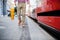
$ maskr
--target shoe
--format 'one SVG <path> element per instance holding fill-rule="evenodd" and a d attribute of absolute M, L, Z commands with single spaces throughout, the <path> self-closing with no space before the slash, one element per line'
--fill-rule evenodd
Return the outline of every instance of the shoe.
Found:
<path fill-rule="evenodd" d="M 25 26 L 26 25 L 22 25 L 23 29 Z"/>

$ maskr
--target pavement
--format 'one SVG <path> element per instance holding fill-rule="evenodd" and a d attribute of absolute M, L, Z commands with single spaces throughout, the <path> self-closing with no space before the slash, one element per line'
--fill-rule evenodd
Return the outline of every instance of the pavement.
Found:
<path fill-rule="evenodd" d="M 18 26 L 18 20 L 17 16 L 13 19 L 15 20 L 11 20 L 10 17 L 4 16 L 6 17 L 1 17 L 0 15 L 0 40 L 57 40 L 50 35 L 44 30 L 38 26 L 38 24 L 33 21 L 33 20 L 28 17 L 26 17 L 24 29 L 22 26 Z"/>

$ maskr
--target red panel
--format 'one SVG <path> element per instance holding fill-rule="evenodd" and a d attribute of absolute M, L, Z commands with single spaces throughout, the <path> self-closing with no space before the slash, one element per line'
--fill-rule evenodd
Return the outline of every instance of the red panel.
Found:
<path fill-rule="evenodd" d="M 58 30 L 60 30 L 60 17 L 50 16 L 38 16 L 38 21 L 42 22 Z"/>
<path fill-rule="evenodd" d="M 47 4 L 50 8 L 51 6 L 51 10 L 56 10 L 60 9 L 60 0 L 47 0 Z"/>
<path fill-rule="evenodd" d="M 35 9 L 36 13 L 43 12 L 45 12 L 55 10 L 60 10 L 60 0 L 45 0 L 45 2 L 43 1 L 41 1 L 45 3 L 42 3 L 43 6 L 38 7 Z M 38 5 L 40 5 L 39 3 Z"/>
<path fill-rule="evenodd" d="M 35 13 L 40 13 L 42 11 L 41 7 L 37 7 L 35 10 Z"/>
<path fill-rule="evenodd" d="M 53 27 L 54 28 L 58 30 L 60 30 L 60 17 L 48 16 L 41 16 L 37 17 L 37 13 L 50 11 L 56 10 L 60 10 L 60 0 L 45 0 L 45 2 L 41 4 L 44 5 L 39 7 L 38 9 L 38 6 L 35 10 L 36 17 L 38 21 L 40 21 L 48 25 Z M 43 2 L 43 1 L 42 0 L 42 2 Z M 39 5 L 39 4 L 38 3 L 38 5 Z"/>

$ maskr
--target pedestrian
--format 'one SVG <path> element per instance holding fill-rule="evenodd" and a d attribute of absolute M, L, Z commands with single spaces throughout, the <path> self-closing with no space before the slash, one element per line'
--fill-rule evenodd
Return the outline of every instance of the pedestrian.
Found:
<path fill-rule="evenodd" d="M 20 25 L 24 26 L 25 24 L 25 19 L 26 7 L 26 2 L 29 3 L 29 0 L 15 0 L 16 3 L 18 1 L 17 11 L 18 19 L 18 23 L 19 27 Z M 22 16 L 22 17 L 21 18 L 21 16 Z"/>

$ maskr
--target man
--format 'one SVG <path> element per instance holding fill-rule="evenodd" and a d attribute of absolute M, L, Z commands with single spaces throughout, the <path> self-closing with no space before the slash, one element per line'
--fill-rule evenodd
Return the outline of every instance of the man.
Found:
<path fill-rule="evenodd" d="M 19 21 L 18 23 L 19 27 L 21 23 L 24 27 L 25 22 L 25 18 L 26 8 L 26 2 L 29 3 L 29 1 L 27 0 L 15 0 L 15 2 L 18 1 L 17 13 L 18 17 L 18 21 Z M 21 17 L 22 15 L 22 19 Z"/>

